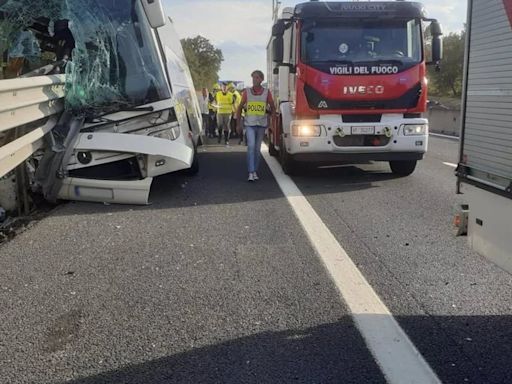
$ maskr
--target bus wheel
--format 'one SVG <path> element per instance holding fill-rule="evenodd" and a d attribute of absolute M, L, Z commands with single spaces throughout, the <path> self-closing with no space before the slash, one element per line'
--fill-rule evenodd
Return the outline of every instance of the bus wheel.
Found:
<path fill-rule="evenodd" d="M 417 160 L 412 160 L 408 161 L 390 161 L 389 164 L 393 174 L 401 176 L 407 176 L 413 173 L 415 169 L 417 164 Z"/>
<path fill-rule="evenodd" d="M 194 155 L 192 163 L 190 168 L 185 170 L 185 173 L 190 176 L 196 175 L 199 171 L 199 161 L 198 157 L 197 148 L 198 147 L 194 146 Z"/>

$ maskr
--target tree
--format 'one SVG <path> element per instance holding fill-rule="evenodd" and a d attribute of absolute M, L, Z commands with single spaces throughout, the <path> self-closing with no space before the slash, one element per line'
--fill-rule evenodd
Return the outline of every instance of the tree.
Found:
<path fill-rule="evenodd" d="M 221 50 L 214 47 L 209 40 L 199 35 L 193 38 L 186 38 L 181 40 L 184 51 L 192 76 L 195 88 L 209 87 L 219 80 L 218 74 L 223 60 L 223 55 Z"/>
<path fill-rule="evenodd" d="M 444 55 L 441 64 L 441 72 L 435 72 L 432 66 L 429 69 L 429 75 L 431 83 L 430 91 L 439 96 L 446 96 L 459 97 L 462 92 L 463 69 L 465 46 L 465 31 L 458 33 L 451 33 L 443 38 Z"/>

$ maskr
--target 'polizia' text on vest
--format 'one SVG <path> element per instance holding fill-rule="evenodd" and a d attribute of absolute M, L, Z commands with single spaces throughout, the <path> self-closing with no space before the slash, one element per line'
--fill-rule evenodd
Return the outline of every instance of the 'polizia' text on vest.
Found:
<path fill-rule="evenodd" d="M 247 102 L 247 110 L 244 125 L 247 126 L 252 126 L 267 127 L 268 123 L 267 113 L 266 115 L 268 93 L 268 89 L 264 89 L 261 95 L 254 95 L 251 88 L 246 88 Z"/>

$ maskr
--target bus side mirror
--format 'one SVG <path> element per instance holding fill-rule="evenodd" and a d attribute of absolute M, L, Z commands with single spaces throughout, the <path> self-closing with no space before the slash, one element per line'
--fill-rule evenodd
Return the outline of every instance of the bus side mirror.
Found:
<path fill-rule="evenodd" d="M 278 20 L 277 23 L 272 26 L 272 36 L 276 37 L 281 36 L 284 34 L 286 28 L 285 24 L 283 20 Z"/>
<path fill-rule="evenodd" d="M 147 18 L 151 27 L 154 28 L 158 28 L 164 26 L 166 23 L 165 15 L 161 1 L 162 0 L 141 0 Z"/>
<path fill-rule="evenodd" d="M 272 50 L 273 62 L 280 64 L 283 62 L 283 55 L 284 45 L 283 38 L 282 36 L 278 36 L 273 39 L 272 46 Z"/>

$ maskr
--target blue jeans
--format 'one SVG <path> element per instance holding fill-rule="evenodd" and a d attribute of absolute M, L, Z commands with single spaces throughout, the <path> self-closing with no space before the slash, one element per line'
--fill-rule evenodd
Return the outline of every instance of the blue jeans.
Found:
<path fill-rule="evenodd" d="M 261 156 L 260 150 L 263 139 L 265 133 L 266 127 L 254 126 L 246 126 L 247 145 L 248 147 L 247 152 L 248 172 L 252 173 L 257 171 L 259 167 Z"/>

